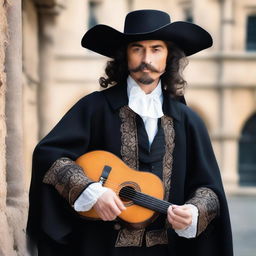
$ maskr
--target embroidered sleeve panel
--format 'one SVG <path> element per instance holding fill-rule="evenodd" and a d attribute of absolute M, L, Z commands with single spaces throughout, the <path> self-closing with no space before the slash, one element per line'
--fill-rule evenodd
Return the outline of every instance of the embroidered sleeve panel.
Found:
<path fill-rule="evenodd" d="M 212 220 L 217 216 L 219 215 L 219 201 L 217 196 L 214 191 L 208 188 L 204 187 L 199 187 L 195 192 L 193 196 L 190 200 L 186 202 L 195 205 L 198 209 L 198 214 L 199 212 L 198 219 L 197 232 L 197 236 L 201 234 L 207 227 Z"/>
<path fill-rule="evenodd" d="M 54 186 L 61 196 L 63 196 L 69 203 L 72 207 L 78 197 L 89 184 L 94 182 L 88 178 L 84 173 L 83 169 L 79 166 L 72 160 L 68 158 L 63 157 L 55 161 L 48 171 L 46 173 L 43 180 L 44 183 Z"/>

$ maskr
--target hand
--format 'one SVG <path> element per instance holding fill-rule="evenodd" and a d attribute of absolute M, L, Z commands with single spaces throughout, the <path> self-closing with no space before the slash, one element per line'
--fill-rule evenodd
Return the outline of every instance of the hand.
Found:
<path fill-rule="evenodd" d="M 105 221 L 111 221 L 115 219 L 116 219 L 117 216 L 120 215 L 122 211 L 126 209 L 123 203 L 117 195 L 110 189 L 109 189 L 101 195 L 98 199 L 93 208 L 101 219 Z"/>
<path fill-rule="evenodd" d="M 176 205 L 171 205 L 168 209 L 167 215 L 169 223 L 172 225 L 173 229 L 179 230 L 184 229 L 191 225 L 192 223 L 192 213 L 190 207 L 187 205 L 178 206 Z"/>

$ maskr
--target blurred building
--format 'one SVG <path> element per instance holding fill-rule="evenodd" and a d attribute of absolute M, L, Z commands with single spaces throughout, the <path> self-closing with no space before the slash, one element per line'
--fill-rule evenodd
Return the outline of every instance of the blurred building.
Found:
<path fill-rule="evenodd" d="M 189 64 L 185 70 L 185 77 L 188 83 L 186 94 L 188 104 L 202 116 L 209 130 L 227 191 L 248 191 L 248 187 L 256 185 L 256 161 L 253 157 L 256 153 L 255 128 L 256 72 L 256 3 L 252 0 L 227 0 L 223 1 L 213 0 L 200 1 L 196 0 L 158 0 L 104 0 L 78 1 L 74 4 L 69 1 L 32 1 L 26 0 L 23 5 L 23 56 L 25 127 L 24 131 L 29 133 L 25 140 L 26 164 L 29 178 L 31 155 L 31 151 L 35 143 L 50 130 L 63 115 L 80 97 L 94 90 L 99 90 L 98 78 L 103 74 L 103 70 L 107 59 L 84 49 L 80 45 L 81 37 L 88 28 L 99 23 L 109 24 L 122 32 L 125 14 L 132 10 L 144 8 L 154 8 L 166 11 L 171 15 L 172 21 L 182 20 L 196 23 L 210 32 L 213 37 L 214 43 L 212 47 L 194 56 L 189 57 Z"/>
<path fill-rule="evenodd" d="M 81 97 L 99 88 L 98 79 L 103 73 L 107 58 L 83 49 L 80 45 L 81 38 L 86 30 L 95 24 L 104 23 L 122 31 L 125 15 L 130 11 L 138 9 L 160 9 L 169 13 L 173 21 L 181 20 L 196 23 L 211 33 L 214 43 L 212 47 L 189 58 L 189 64 L 185 70 L 184 74 L 188 84 L 185 95 L 188 103 L 204 120 L 209 131 L 222 175 L 226 191 L 230 193 L 256 194 L 256 49 L 256 0 L 95 0 L 22 0 L 15 0 L 9 5 L 10 0 L 0 0 L 0 125 L 1 129 L 0 138 L 1 161 L 0 184 L 0 223 L 7 235 L 0 239 L 0 255 L 27 255 L 25 247 L 25 225 L 27 205 L 27 196 L 31 172 L 31 157 L 33 149 L 40 138 L 47 134 L 71 106 Z M 7 32 L 9 26 L 9 37 Z"/>

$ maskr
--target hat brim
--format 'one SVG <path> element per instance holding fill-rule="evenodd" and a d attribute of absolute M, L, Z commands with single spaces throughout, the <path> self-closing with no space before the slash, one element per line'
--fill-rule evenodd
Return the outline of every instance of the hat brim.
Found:
<path fill-rule="evenodd" d="M 195 24 L 181 21 L 177 21 L 166 25 L 156 30 L 145 33 L 134 34 L 130 34 L 122 33 L 109 26 L 100 24 L 95 26 L 86 32 L 82 39 L 81 43 L 83 47 L 105 56 L 112 58 L 115 56 L 115 53 L 118 48 L 131 42 L 137 41 L 150 40 L 161 40 L 174 42 L 179 48 L 183 50 L 186 56 L 189 56 L 207 48 L 211 47 L 213 42 L 210 34 L 205 30 L 201 27 Z"/>

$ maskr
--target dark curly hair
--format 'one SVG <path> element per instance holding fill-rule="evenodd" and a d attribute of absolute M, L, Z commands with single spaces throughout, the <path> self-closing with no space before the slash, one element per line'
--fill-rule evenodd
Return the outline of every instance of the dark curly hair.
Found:
<path fill-rule="evenodd" d="M 165 42 L 168 48 L 168 53 L 165 73 L 161 75 L 161 79 L 163 88 L 165 90 L 169 93 L 174 96 L 180 96 L 184 94 L 185 87 L 187 83 L 183 78 L 183 74 L 182 73 L 184 69 L 188 64 L 188 60 L 185 55 L 183 51 L 176 45 L 172 42 Z M 113 60 L 108 61 L 105 70 L 106 77 L 100 77 L 99 82 L 102 87 L 105 88 L 112 85 L 123 83 L 125 83 L 128 76 L 129 75 L 127 59 L 127 52 L 126 54 L 127 45 L 119 48 L 116 52 L 116 54 Z"/>

